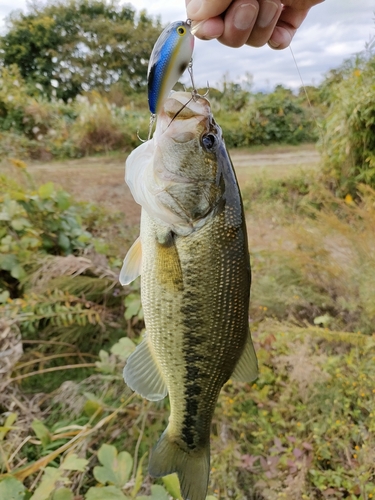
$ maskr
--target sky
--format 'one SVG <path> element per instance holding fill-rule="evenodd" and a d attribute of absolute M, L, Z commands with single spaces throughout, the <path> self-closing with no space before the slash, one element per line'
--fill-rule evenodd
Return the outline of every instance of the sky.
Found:
<path fill-rule="evenodd" d="M 328 0 L 312 8 L 308 16 L 296 34 L 292 43 L 292 49 L 305 86 L 319 84 L 328 70 L 337 67 L 346 59 L 365 48 L 365 43 L 375 36 L 375 0 Z M 227 47 L 214 40 L 208 41 L 196 40 L 194 54 L 194 77 L 197 86 L 205 86 L 208 81 L 211 86 L 218 86 L 226 73 L 231 81 L 242 82 L 248 73 L 252 74 L 254 90 L 271 91 L 278 83 L 293 89 L 301 87 L 301 81 L 290 50 L 274 51 L 268 47 L 254 48 L 246 46 L 235 49 Z M 160 16 L 163 23 L 186 19 L 185 4 L 184 0 L 131 0 L 123 3 L 130 3 L 138 11 L 145 8 L 151 16 Z M 27 10 L 27 0 L 0 0 L 0 33 L 4 33 L 5 26 L 4 19 L 9 13 L 17 9 Z M 181 82 L 189 84 L 188 76 L 183 76 Z"/>

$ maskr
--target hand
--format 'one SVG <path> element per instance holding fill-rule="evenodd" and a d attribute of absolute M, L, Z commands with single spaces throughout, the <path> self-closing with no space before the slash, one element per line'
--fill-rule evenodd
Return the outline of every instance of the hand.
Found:
<path fill-rule="evenodd" d="M 222 43 L 231 47 L 239 47 L 245 44 L 255 47 L 259 47 L 266 44 L 275 49 L 283 49 L 289 46 L 295 33 L 305 18 L 310 8 L 325 0 L 281 0 L 244 0 L 186 0 L 187 17 L 196 23 L 202 21 L 195 35 L 202 39 L 209 39 L 216 38 Z"/>

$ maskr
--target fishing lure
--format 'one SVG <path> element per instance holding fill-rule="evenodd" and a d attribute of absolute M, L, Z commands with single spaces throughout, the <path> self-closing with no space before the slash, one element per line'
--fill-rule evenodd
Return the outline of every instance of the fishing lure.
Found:
<path fill-rule="evenodd" d="M 171 90 L 183 73 L 189 66 L 194 48 L 194 36 L 191 32 L 191 20 L 186 21 L 176 21 L 167 26 L 161 34 L 156 42 L 150 57 L 147 76 L 148 82 L 148 101 L 151 114 L 156 116 Z"/>

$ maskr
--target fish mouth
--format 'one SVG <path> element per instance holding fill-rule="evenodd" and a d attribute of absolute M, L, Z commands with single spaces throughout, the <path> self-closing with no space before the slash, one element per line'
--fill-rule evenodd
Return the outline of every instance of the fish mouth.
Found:
<path fill-rule="evenodd" d="M 175 143 L 184 144 L 199 138 L 211 129 L 213 119 L 209 102 L 205 97 L 199 96 L 193 96 L 188 92 L 173 92 L 166 100 L 158 118 L 158 126 L 159 130 L 157 135 L 162 135 L 166 138 L 172 139 Z"/>

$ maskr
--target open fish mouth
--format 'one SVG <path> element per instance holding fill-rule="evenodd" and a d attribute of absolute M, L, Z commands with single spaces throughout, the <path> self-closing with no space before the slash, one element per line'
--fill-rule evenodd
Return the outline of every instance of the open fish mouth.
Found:
<path fill-rule="evenodd" d="M 160 141 L 161 136 L 164 135 L 172 139 L 177 143 L 185 143 L 199 137 L 210 130 L 214 122 L 210 107 L 209 101 L 204 97 L 194 97 L 189 93 L 176 92 L 171 94 L 165 102 L 158 118 L 157 128 L 154 135 L 156 141 Z"/>

